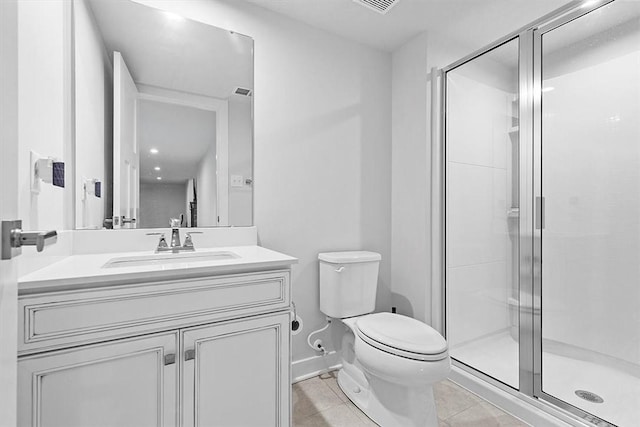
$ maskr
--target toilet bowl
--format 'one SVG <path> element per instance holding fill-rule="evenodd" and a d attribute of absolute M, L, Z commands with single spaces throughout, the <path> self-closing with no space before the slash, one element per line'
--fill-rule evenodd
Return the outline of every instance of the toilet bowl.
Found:
<path fill-rule="evenodd" d="M 371 419 L 383 427 L 406 426 L 434 427 L 438 425 L 432 385 L 436 382 L 446 378 L 450 370 L 450 360 L 445 339 L 426 324 L 405 316 L 388 313 L 376 313 L 341 320 L 347 328 L 343 341 L 342 368 L 338 374 L 338 384 L 353 403 L 357 406 Z"/>
<path fill-rule="evenodd" d="M 409 317 L 387 313 L 378 313 L 359 317 L 355 323 L 356 329 L 355 352 L 363 366 L 370 372 L 388 381 L 411 386 L 419 386 L 425 383 L 431 383 L 442 380 L 448 374 L 450 365 L 447 344 L 443 337 L 428 325 Z"/>
<path fill-rule="evenodd" d="M 340 355 L 342 367 L 338 373 L 338 384 L 350 400 L 370 418 L 382 427 L 436 427 L 438 424 L 432 384 L 446 378 L 450 370 L 450 360 L 446 341 L 439 333 L 424 323 L 412 318 L 392 313 L 371 313 L 374 307 L 380 255 L 372 252 L 335 252 L 319 254 L 320 266 L 320 309 L 328 316 L 339 320 L 345 327 Z"/>

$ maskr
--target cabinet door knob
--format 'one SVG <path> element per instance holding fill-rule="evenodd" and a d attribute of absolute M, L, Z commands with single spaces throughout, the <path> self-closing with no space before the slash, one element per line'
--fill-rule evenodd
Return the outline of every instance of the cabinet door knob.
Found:
<path fill-rule="evenodd" d="M 165 366 L 169 365 L 174 364 L 176 359 L 176 355 L 174 354 L 166 354 L 164 357 L 164 364 Z"/>
<path fill-rule="evenodd" d="M 186 361 L 187 361 L 195 359 L 195 349 L 191 349 L 186 351 L 185 350 L 184 359 Z"/>

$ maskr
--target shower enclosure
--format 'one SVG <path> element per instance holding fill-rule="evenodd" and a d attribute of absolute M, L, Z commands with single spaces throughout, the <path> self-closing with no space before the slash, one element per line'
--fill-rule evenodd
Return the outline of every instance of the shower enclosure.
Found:
<path fill-rule="evenodd" d="M 504 389 L 535 398 L 597 425 L 635 426 L 640 424 L 640 2 L 622 0 L 574 3 L 460 61 L 443 69 L 444 128 L 444 222 L 445 332 L 454 364 Z"/>

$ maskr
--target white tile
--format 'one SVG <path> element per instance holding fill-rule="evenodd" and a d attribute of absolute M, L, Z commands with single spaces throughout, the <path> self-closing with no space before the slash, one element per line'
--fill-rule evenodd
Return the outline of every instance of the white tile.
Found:
<path fill-rule="evenodd" d="M 449 184 L 447 194 L 447 246 L 450 250 L 448 253 L 447 266 L 455 266 L 477 264 L 505 260 L 507 247 L 509 240 L 507 230 L 507 213 L 506 174 L 505 170 L 449 162 L 448 167 Z"/>
<path fill-rule="evenodd" d="M 473 395 L 452 382 L 446 380 L 434 384 L 434 396 L 436 404 L 437 413 L 439 418 L 445 420 L 477 404 L 478 400 Z"/>
<path fill-rule="evenodd" d="M 450 73 L 448 80 L 448 108 L 447 115 L 448 123 L 447 144 L 449 161 L 493 167 L 506 168 L 507 156 L 507 148 L 510 143 L 508 132 L 510 125 L 511 106 L 508 100 L 513 96 L 499 89 L 455 73 Z"/>
<path fill-rule="evenodd" d="M 346 404 L 356 415 L 362 423 L 365 426 L 372 427 L 376 427 L 379 425 L 373 421 L 356 406 L 350 401 L 349 400 Z"/>
<path fill-rule="evenodd" d="M 449 314 L 448 327 L 448 339 L 450 347 L 454 347 L 458 344 L 472 340 L 507 329 L 511 326 L 510 321 L 508 301 L 512 285 L 507 278 L 507 267 L 505 262 L 497 262 L 468 266 L 447 268 L 447 309 Z"/>
<path fill-rule="evenodd" d="M 317 377 L 316 377 L 294 384 L 292 388 L 293 418 L 295 422 L 332 407 L 340 405 L 344 403 L 329 387 L 324 381 Z"/>
<path fill-rule="evenodd" d="M 343 403 L 343 404 L 325 410 L 308 417 L 295 422 L 295 427 L 352 427 L 363 426 L 365 425 L 360 419 L 348 406 L 349 405 Z"/>
<path fill-rule="evenodd" d="M 337 380 L 337 371 L 331 371 L 331 372 L 321 375 L 320 378 L 343 402 L 350 402 L 349 398 L 347 397 L 339 386 Z"/>

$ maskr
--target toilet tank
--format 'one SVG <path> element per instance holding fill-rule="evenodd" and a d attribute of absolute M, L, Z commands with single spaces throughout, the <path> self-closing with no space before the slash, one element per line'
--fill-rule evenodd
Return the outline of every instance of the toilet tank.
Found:
<path fill-rule="evenodd" d="M 345 318 L 374 312 L 376 297 L 378 272 L 381 255 L 375 252 L 361 251 L 348 251 L 346 252 L 334 252 L 322 253 L 318 254 L 319 264 L 320 309 L 325 315 L 335 318 Z"/>

